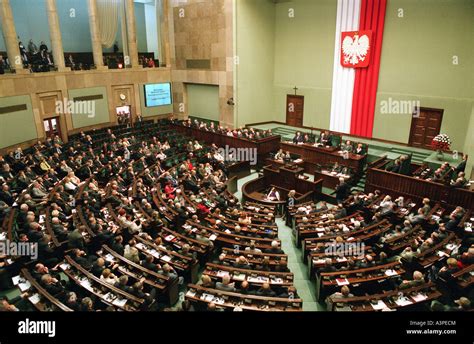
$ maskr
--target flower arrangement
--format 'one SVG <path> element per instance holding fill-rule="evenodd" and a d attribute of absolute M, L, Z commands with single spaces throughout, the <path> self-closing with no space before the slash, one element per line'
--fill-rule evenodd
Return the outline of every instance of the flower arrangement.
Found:
<path fill-rule="evenodd" d="M 437 136 L 433 138 L 431 145 L 432 147 L 438 151 L 448 151 L 451 145 L 451 141 L 448 135 L 446 134 L 438 134 Z"/>

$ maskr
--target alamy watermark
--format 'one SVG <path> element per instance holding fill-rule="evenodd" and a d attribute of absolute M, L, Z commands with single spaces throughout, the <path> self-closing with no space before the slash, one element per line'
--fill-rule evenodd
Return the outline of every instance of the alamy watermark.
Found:
<path fill-rule="evenodd" d="M 327 256 L 348 257 L 354 257 L 363 258 L 365 254 L 365 244 L 362 242 L 356 242 L 352 243 L 348 242 L 340 243 L 332 242 L 325 244 L 325 255 Z"/>
<path fill-rule="evenodd" d="M 224 147 L 222 147 L 217 150 L 218 154 L 220 154 L 226 162 L 236 162 L 249 161 L 251 165 L 257 165 L 257 148 L 238 148 L 230 147 L 227 145 Z"/>
<path fill-rule="evenodd" d="M 382 100 L 380 103 L 380 114 L 404 114 L 411 115 L 416 118 L 419 117 L 421 105 L 419 100 L 395 100 L 390 97 L 389 96 L 388 100 Z"/>
<path fill-rule="evenodd" d="M 56 101 L 55 106 L 56 113 L 60 114 L 65 113 L 69 113 L 75 115 L 87 115 L 88 118 L 94 118 L 96 113 L 95 108 L 95 101 L 84 100 L 78 101 L 80 100 L 70 100 L 65 98 L 62 100 Z"/>
<path fill-rule="evenodd" d="M 38 259 L 38 244 L 29 242 L 16 242 L 8 240 L 0 241 L 0 256 L 27 256 L 34 260 Z"/>

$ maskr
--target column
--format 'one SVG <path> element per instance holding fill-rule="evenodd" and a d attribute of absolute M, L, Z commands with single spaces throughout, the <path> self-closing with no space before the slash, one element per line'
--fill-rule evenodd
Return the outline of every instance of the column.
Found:
<path fill-rule="evenodd" d="M 0 0 L 0 22 L 2 26 L 2 29 L 4 36 L 8 59 L 11 67 L 18 74 L 25 74 L 30 72 L 23 68 L 22 60 L 20 54 L 15 26 L 12 12 L 9 0 Z"/>
<path fill-rule="evenodd" d="M 88 0 L 89 18 L 92 45 L 94 62 L 97 70 L 103 69 L 108 68 L 104 66 L 101 40 L 97 12 L 98 14 L 96 0 Z"/>
<path fill-rule="evenodd" d="M 136 34 L 136 30 L 134 10 L 134 0 L 125 0 L 126 12 L 127 31 L 128 41 L 129 60 L 128 63 L 133 68 L 139 68 L 138 59 L 138 55 Z"/>
<path fill-rule="evenodd" d="M 61 35 L 58 15 L 57 13 L 56 0 L 46 0 L 46 4 L 48 17 L 49 28 L 52 47 L 53 56 L 55 64 L 60 72 L 63 71 L 68 71 L 71 69 L 67 67 L 66 68 L 65 63 L 64 54 Z"/>
<path fill-rule="evenodd" d="M 170 56 L 171 56 L 170 49 L 170 37 L 169 20 L 169 16 L 172 15 L 172 10 L 170 14 L 170 7 L 169 0 L 162 0 L 162 12 L 163 16 L 162 31 L 160 32 L 162 43 L 161 48 L 165 50 L 162 52 L 163 64 L 167 67 L 171 67 Z"/>

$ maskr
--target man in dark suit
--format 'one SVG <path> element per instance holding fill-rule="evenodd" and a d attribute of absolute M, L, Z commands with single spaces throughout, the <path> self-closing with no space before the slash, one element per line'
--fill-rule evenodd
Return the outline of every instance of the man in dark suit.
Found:
<path fill-rule="evenodd" d="M 334 193 L 336 194 L 336 199 L 338 203 L 342 203 L 349 193 L 350 192 L 350 188 L 349 184 L 346 183 L 344 178 L 340 177 L 342 178 L 339 178 L 339 184 L 336 188 Z"/>
<path fill-rule="evenodd" d="M 302 143 L 304 142 L 304 138 L 300 131 L 297 131 L 293 139 L 293 143 L 295 144 Z"/>
<path fill-rule="evenodd" d="M 324 146 L 332 146 L 332 137 L 329 133 L 328 131 L 323 131 L 325 132 L 321 132 L 318 142 Z"/>
<path fill-rule="evenodd" d="M 86 230 L 85 226 L 82 225 L 70 232 L 67 237 L 68 241 L 68 248 L 72 249 L 75 248 L 79 249 L 84 250 L 85 246 L 85 241 L 83 235 L 82 235 Z"/>

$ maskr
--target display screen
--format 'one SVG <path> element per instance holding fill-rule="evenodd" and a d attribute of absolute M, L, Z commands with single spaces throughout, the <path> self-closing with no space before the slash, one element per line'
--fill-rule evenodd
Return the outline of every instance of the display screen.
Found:
<path fill-rule="evenodd" d="M 171 87 L 171 83 L 161 83 L 157 84 L 148 84 L 144 85 L 145 105 L 147 107 L 152 107 L 163 106 L 172 104 Z"/>

